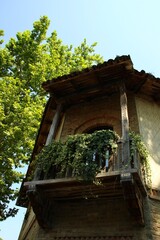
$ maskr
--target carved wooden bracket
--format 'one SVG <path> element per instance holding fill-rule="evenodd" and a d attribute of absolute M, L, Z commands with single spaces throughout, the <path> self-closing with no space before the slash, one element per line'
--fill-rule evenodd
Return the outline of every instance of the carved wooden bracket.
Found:
<path fill-rule="evenodd" d="M 124 173 L 122 174 L 121 175 L 121 182 L 123 190 L 124 197 L 128 207 L 128 209 L 132 217 L 140 224 L 144 226 L 144 220 L 143 203 L 143 197 L 141 192 L 139 188 L 133 178 L 131 173 Z"/>
<path fill-rule="evenodd" d="M 33 186 L 30 186 L 27 192 L 27 194 L 34 212 L 36 216 L 36 218 L 39 224 L 42 228 L 50 228 L 51 226 L 51 218 L 50 209 L 51 203 L 40 189 L 38 189 L 36 185 L 31 185 Z"/>

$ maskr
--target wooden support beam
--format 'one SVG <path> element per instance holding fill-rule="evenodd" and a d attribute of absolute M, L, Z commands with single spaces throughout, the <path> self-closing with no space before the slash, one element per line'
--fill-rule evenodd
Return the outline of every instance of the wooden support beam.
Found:
<path fill-rule="evenodd" d="M 62 105 L 60 105 L 62 104 L 58 105 L 57 109 L 52 122 L 49 133 L 47 138 L 46 142 L 45 146 L 46 145 L 50 144 L 53 139 L 55 136 L 56 130 L 60 119 L 60 115 L 62 110 Z"/>
<path fill-rule="evenodd" d="M 127 171 L 125 171 L 121 173 L 121 182 L 123 190 L 123 194 L 127 204 L 128 208 L 128 209 L 131 214 L 140 224 L 144 225 L 143 206 L 143 198 L 141 192 L 135 182 L 132 176 L 131 171 L 130 156 L 129 135 L 129 122 L 128 113 L 127 100 L 127 96 L 125 86 L 123 82 L 122 82 L 120 86 L 120 100 L 121 112 L 122 132 L 122 155 L 123 169 Z"/>
<path fill-rule="evenodd" d="M 51 226 L 50 215 L 49 211 L 51 203 L 49 200 L 50 199 L 45 198 L 45 196 L 42 192 L 37 189 L 36 185 L 32 185 L 27 192 L 27 195 L 29 199 L 33 210 L 36 216 L 38 223 L 42 228 L 49 229 Z"/>
<path fill-rule="evenodd" d="M 62 105 L 60 105 L 62 104 L 58 105 L 56 112 L 53 118 L 52 124 L 51 124 L 49 133 L 47 138 L 46 143 L 45 145 L 47 146 L 48 145 L 52 142 L 55 137 L 56 132 L 60 119 L 60 117 L 62 109 Z M 41 170 L 37 168 L 35 171 L 33 180 L 37 180 L 40 179 L 41 171 Z"/>
<path fill-rule="evenodd" d="M 123 140 L 122 147 L 122 160 L 124 169 L 129 169 L 130 167 L 130 159 L 129 142 L 129 122 L 128 113 L 127 100 L 127 96 L 125 86 L 123 82 L 122 82 L 119 88 L 120 88 L 120 99 L 121 115 L 122 133 L 122 142 Z"/>
<path fill-rule="evenodd" d="M 145 225 L 144 220 L 143 203 L 143 197 L 141 192 L 139 188 L 136 183 L 132 177 L 131 173 L 124 173 L 126 174 L 121 174 L 121 181 L 123 192 L 124 198 L 126 202 L 128 209 L 128 210 L 135 221 L 139 224 L 143 226 Z"/>
<path fill-rule="evenodd" d="M 117 91 L 119 84 L 119 78 L 117 77 L 114 79 L 112 79 L 106 82 L 103 82 L 103 88 L 102 90 L 102 85 L 101 87 L 99 82 L 98 82 L 91 86 L 86 86 L 86 85 L 79 87 L 80 88 L 76 91 L 71 92 L 73 93 L 68 93 L 67 91 L 63 93 L 63 90 L 62 93 L 58 98 L 57 96 L 58 102 L 67 102 L 71 100 L 72 99 L 78 98 L 79 99 L 83 98 L 86 99 L 92 92 L 94 96 L 96 94 L 103 92 L 101 91 L 105 92 L 105 89 L 107 89 L 114 86 L 115 90 L 116 91 Z M 54 97 L 56 94 L 57 93 L 54 93 Z"/>

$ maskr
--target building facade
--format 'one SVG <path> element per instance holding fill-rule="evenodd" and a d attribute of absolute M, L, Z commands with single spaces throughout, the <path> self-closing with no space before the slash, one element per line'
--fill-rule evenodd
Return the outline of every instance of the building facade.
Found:
<path fill-rule="evenodd" d="M 160 239 L 160 79 L 144 72 L 140 72 L 134 69 L 130 56 L 121 56 L 107 62 L 79 72 L 48 81 L 42 86 L 50 94 L 50 98 L 46 106 L 33 152 L 31 163 L 21 187 L 17 204 L 27 208 L 26 214 L 18 240 L 49 240 L 53 239 L 60 240 L 115 240 L 130 239 L 141 240 Z M 95 161 L 99 168 L 95 178 L 99 184 L 76 177 L 74 168 L 70 172 L 67 167 L 61 175 L 58 167 L 53 166 L 49 173 L 45 173 L 34 164 L 35 159 L 44 147 L 60 140 L 65 143 L 70 135 L 92 135 L 96 132 L 114 132 L 119 136 L 115 141 L 115 148 L 107 147 L 105 151 L 106 156 L 103 160 L 100 153 L 94 152 L 91 161 Z M 148 166 L 143 165 L 144 160 L 140 150 L 135 145 L 134 152 L 130 131 L 140 135 L 148 151 L 147 156 Z M 85 168 L 91 163 L 84 160 Z"/>

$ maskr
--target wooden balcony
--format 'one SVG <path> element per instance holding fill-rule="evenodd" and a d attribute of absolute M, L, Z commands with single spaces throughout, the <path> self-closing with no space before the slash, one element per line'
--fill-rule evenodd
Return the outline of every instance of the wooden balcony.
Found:
<path fill-rule="evenodd" d="M 48 219 L 49 209 L 51 205 L 54 201 L 63 201 L 76 200 L 86 198 L 115 198 L 124 197 L 129 211 L 132 217 L 136 219 L 137 223 L 144 224 L 143 209 L 143 199 L 147 193 L 145 187 L 145 178 L 143 170 L 143 167 L 140 162 L 138 151 L 135 151 L 130 158 L 127 165 L 123 161 L 123 156 L 122 151 L 123 147 L 123 143 L 118 143 L 118 148 L 112 153 L 107 152 L 108 158 L 104 160 L 99 158 L 94 155 L 92 160 L 98 162 L 100 171 L 98 173 L 95 178 L 95 182 L 86 181 L 78 176 L 78 179 L 75 175 L 74 169 L 67 169 L 60 177 L 60 173 L 55 167 L 50 169 L 46 174 L 40 173 L 40 179 L 35 180 L 30 182 L 25 182 L 24 185 L 27 194 L 32 207 L 35 213 L 40 226 L 45 227 L 43 228 L 49 227 Z"/>

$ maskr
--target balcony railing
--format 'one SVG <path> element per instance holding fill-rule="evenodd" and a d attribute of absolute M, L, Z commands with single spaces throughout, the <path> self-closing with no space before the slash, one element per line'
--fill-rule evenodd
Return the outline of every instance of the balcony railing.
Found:
<path fill-rule="evenodd" d="M 142 163 L 140 155 L 138 149 L 132 145 L 132 140 L 130 140 L 129 145 L 129 158 L 126 163 L 124 161 L 122 151 L 123 153 L 123 143 L 113 131 L 107 130 L 96 131 L 98 132 L 96 137 L 96 133 L 86 135 L 92 138 L 82 138 L 87 134 L 78 135 L 78 137 L 74 137 L 66 144 L 62 146 L 65 148 L 65 154 L 63 149 L 62 150 L 58 142 L 56 147 L 46 147 L 46 150 L 41 154 L 40 161 L 38 159 L 38 168 L 39 170 L 35 180 L 53 179 L 77 177 L 79 178 L 82 176 L 86 179 L 90 179 L 96 176 L 104 175 L 105 176 L 115 174 L 116 172 L 121 174 L 123 172 L 137 172 L 142 180 L 143 184 L 146 184 L 146 174 L 145 167 Z M 57 157 L 57 161 L 53 158 Z M 107 139 L 106 141 L 105 136 Z"/>
<path fill-rule="evenodd" d="M 37 158 L 37 170 L 33 181 L 24 183 L 25 190 L 34 212 L 40 225 L 45 228 L 49 227 L 48 216 L 50 213 L 50 207 L 55 200 L 57 201 L 82 199 L 95 197 L 115 198 L 123 196 L 128 206 L 129 211 L 136 221 L 143 225 L 144 224 L 143 207 L 143 199 L 147 194 L 145 189 L 146 179 L 146 173 L 144 161 L 142 154 L 133 140 L 127 143 L 129 154 L 128 160 L 123 160 L 124 152 L 124 144 L 113 131 L 102 130 L 91 134 L 83 134 L 76 136 L 71 136 L 65 143 L 55 142 L 45 147 Z M 98 186 L 91 181 L 92 180 L 101 180 Z M 83 180 L 90 180 L 89 183 Z"/>

